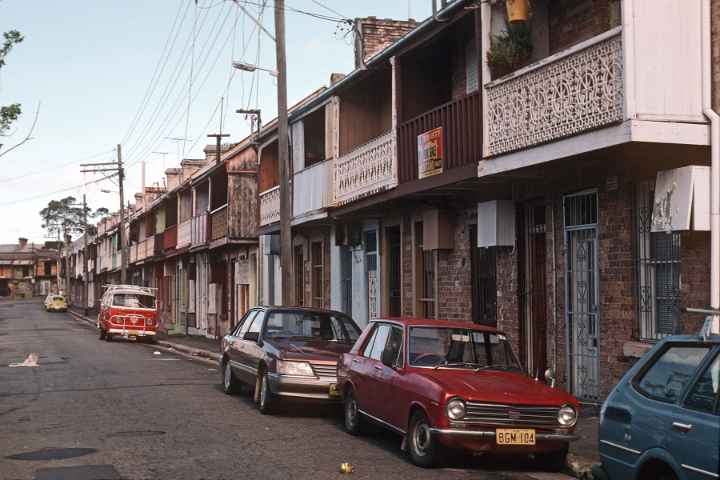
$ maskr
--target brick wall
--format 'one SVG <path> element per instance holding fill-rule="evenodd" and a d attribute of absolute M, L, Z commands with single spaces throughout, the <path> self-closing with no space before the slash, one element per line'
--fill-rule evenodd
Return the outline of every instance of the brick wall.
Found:
<path fill-rule="evenodd" d="M 355 55 L 356 60 L 355 65 L 358 69 L 362 64 L 361 59 L 366 61 L 377 53 L 396 41 L 413 29 L 418 23 L 414 20 L 402 21 L 390 19 L 380 19 L 372 17 L 360 18 L 355 19 L 356 25 L 361 33 L 356 36 Z"/>
<path fill-rule="evenodd" d="M 709 294 L 710 266 L 710 232 L 683 232 L 680 239 L 681 261 L 681 306 L 702 308 L 708 306 L 710 302 Z M 700 315 L 691 315 L 683 314 L 681 318 L 683 333 L 698 333 L 704 322 L 704 317 Z"/>
<path fill-rule="evenodd" d="M 519 355 L 520 335 L 520 317 L 518 297 L 518 257 L 516 249 L 504 247 L 499 247 L 496 253 L 497 291 L 497 327 L 510 337 L 515 353 Z"/>
<path fill-rule="evenodd" d="M 414 316 L 414 300 L 413 277 L 413 268 L 412 264 L 413 260 L 412 229 L 413 228 L 412 219 L 408 216 L 404 216 L 402 220 L 401 238 L 402 260 L 401 290 L 402 315 L 408 317 Z"/>
<path fill-rule="evenodd" d="M 454 210 L 448 210 L 447 214 L 454 216 L 454 249 L 438 251 L 437 289 L 438 313 L 438 318 L 448 320 L 472 321 L 472 306 L 470 249 L 469 222 L 476 222 L 477 212 L 476 208 L 466 208 L 460 207 Z"/>
<path fill-rule="evenodd" d="M 615 26 L 619 20 L 619 6 L 617 0 L 554 0 L 549 2 L 549 23 L 550 31 L 549 40 L 550 52 L 554 53 L 597 35 Z"/>

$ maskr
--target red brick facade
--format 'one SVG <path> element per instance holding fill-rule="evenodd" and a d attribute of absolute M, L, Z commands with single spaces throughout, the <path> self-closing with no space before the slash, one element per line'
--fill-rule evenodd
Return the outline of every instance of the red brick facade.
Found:
<path fill-rule="evenodd" d="M 390 19 L 379 19 L 373 16 L 365 18 L 360 18 L 356 19 L 356 26 L 360 33 L 357 36 L 355 52 L 356 58 L 356 67 L 360 67 L 364 61 L 366 61 L 392 43 L 393 43 L 405 35 L 414 28 L 418 23 L 414 20 L 402 21 Z"/>

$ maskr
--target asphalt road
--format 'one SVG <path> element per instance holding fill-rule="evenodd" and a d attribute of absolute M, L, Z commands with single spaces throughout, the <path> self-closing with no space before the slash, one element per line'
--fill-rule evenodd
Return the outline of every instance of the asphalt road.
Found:
<path fill-rule="evenodd" d="M 348 478 L 338 472 L 341 462 L 351 462 L 355 470 L 351 478 L 403 479 L 454 478 L 493 479 L 564 478 L 556 475 L 532 473 L 532 463 L 483 458 L 452 458 L 446 468 L 425 471 L 410 464 L 399 449 L 401 438 L 382 431 L 357 438 L 343 432 L 341 409 L 295 404 L 281 415 L 269 417 L 259 414 L 247 395 L 227 396 L 221 392 L 217 368 L 164 352 L 156 356 L 152 346 L 123 341 L 99 342 L 96 331 L 65 313 L 46 314 L 38 302 L 0 302 L 0 479 L 77 480 L 122 478 L 127 479 L 255 479 Z M 22 361 L 33 352 L 40 356 L 37 367 L 9 367 Z M 507 473 L 510 466 L 520 472 Z"/>

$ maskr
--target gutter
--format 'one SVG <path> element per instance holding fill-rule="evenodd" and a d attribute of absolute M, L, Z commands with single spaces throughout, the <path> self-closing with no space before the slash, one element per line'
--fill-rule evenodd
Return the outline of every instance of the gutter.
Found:
<path fill-rule="evenodd" d="M 710 303 L 711 309 L 716 310 L 720 309 L 720 116 L 712 109 L 712 60 L 711 43 L 712 39 L 711 26 L 711 0 L 703 0 L 702 11 L 702 58 L 703 90 L 702 94 L 703 106 L 703 112 L 710 122 L 711 166 L 710 176 L 711 180 L 710 210 L 711 232 L 711 256 Z M 714 315 L 711 329 L 713 333 L 720 334 L 720 316 Z"/>

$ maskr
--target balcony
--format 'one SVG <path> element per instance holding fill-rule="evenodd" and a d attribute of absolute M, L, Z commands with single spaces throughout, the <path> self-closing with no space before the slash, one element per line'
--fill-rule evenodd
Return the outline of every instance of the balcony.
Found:
<path fill-rule="evenodd" d="M 264 226 L 280 221 L 280 195 L 279 186 L 276 186 L 260 194 L 260 225 Z"/>
<path fill-rule="evenodd" d="M 333 160 L 319 162 L 296 173 L 293 178 L 293 216 L 297 218 L 319 211 L 331 206 L 333 200 L 332 187 Z"/>
<path fill-rule="evenodd" d="M 119 266 L 119 255 L 116 251 L 111 254 L 111 270 L 116 270 Z"/>
<path fill-rule="evenodd" d="M 190 245 L 192 240 L 192 219 L 187 220 L 182 222 L 178 225 L 177 234 L 177 244 L 176 248 L 180 249 L 186 247 Z"/>
<path fill-rule="evenodd" d="M 394 132 L 387 132 L 337 159 L 334 164 L 333 201 L 334 205 L 342 205 L 379 192 L 395 187 L 397 183 L 396 169 L 395 140 Z M 279 196 L 278 198 L 278 217 L 279 215 Z"/>
<path fill-rule="evenodd" d="M 548 142 L 621 121 L 623 117 L 623 57 L 621 31 L 619 27 L 589 41 L 543 60 L 491 83 L 486 87 L 488 106 L 487 119 L 489 155 L 494 156 Z"/>
<path fill-rule="evenodd" d="M 480 94 L 476 92 L 446 103 L 437 107 L 401 124 L 398 129 L 398 175 L 400 183 L 416 180 L 427 176 L 419 173 L 418 150 L 418 137 L 433 130 L 440 128 L 444 147 L 441 152 L 442 158 L 440 173 L 464 165 L 478 162 L 482 157 L 482 139 L 480 133 L 482 126 L 482 106 Z"/>
<path fill-rule="evenodd" d="M 147 237 L 145 241 L 145 258 L 149 258 L 155 255 L 155 237 L 156 236 L 152 235 L 148 237 Z"/>
<path fill-rule="evenodd" d="M 152 256 L 161 256 L 163 252 L 164 240 L 164 234 L 163 233 L 159 233 L 154 236 L 154 240 L 153 247 Z"/>
<path fill-rule="evenodd" d="M 162 247 L 164 252 L 170 251 L 175 249 L 177 244 L 178 230 L 177 224 L 167 228 L 163 233 L 163 238 Z"/>
<path fill-rule="evenodd" d="M 227 203 L 210 213 L 211 233 L 211 241 L 218 240 L 227 237 L 228 220 L 228 214 Z"/>
<path fill-rule="evenodd" d="M 207 243 L 208 216 L 205 212 L 204 214 L 197 215 L 192 218 L 191 231 L 191 245 L 194 247 L 204 245 Z"/>
<path fill-rule="evenodd" d="M 702 143 L 705 129 L 702 108 L 702 27 L 701 2 L 688 2 L 684 0 L 666 0 L 660 6 L 656 0 L 619 0 L 617 25 L 588 39 L 554 53 L 514 72 L 485 84 L 487 108 L 485 118 L 486 156 L 497 156 L 567 139 L 601 129 L 618 126 L 617 130 L 607 130 L 604 135 L 586 136 L 582 141 L 565 143 L 562 152 L 566 156 L 630 141 L 669 143 Z M 528 154 L 538 160 L 538 154 L 536 150 Z M 553 156 L 547 148 L 543 155 Z"/>
<path fill-rule="evenodd" d="M 129 257 L 129 263 L 132 264 L 136 263 L 138 259 L 137 257 L 138 249 L 138 244 L 136 243 L 134 244 L 133 244 L 128 247 Z"/>

